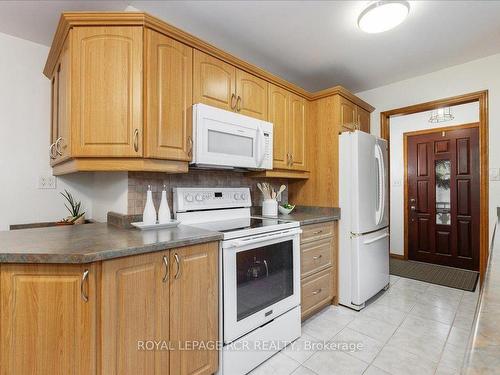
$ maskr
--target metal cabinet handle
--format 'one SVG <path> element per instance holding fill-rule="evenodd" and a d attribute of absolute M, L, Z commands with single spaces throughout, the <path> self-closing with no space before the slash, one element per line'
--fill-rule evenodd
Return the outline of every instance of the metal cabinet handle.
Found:
<path fill-rule="evenodd" d="M 232 110 L 233 109 L 234 110 L 236 106 L 236 101 L 235 103 L 236 95 L 233 93 L 231 96 L 230 106 Z"/>
<path fill-rule="evenodd" d="M 322 254 L 321 254 L 317 256 L 315 256 L 314 255 L 313 260 L 317 260 L 322 258 Z"/>
<path fill-rule="evenodd" d="M 86 280 L 88 285 L 88 279 L 89 271 L 87 268 L 83 273 L 81 281 L 80 292 L 81 290 L 81 297 L 84 302 L 88 302 L 88 294 L 85 293 L 84 286 Z"/>
<path fill-rule="evenodd" d="M 290 154 L 290 166 L 293 166 L 294 163 L 293 158 L 293 154 Z"/>
<path fill-rule="evenodd" d="M 165 266 L 165 273 L 163 279 L 162 277 L 162 282 L 167 282 L 169 274 L 169 269 L 168 256 L 163 256 L 163 262 Z"/>
<path fill-rule="evenodd" d="M 178 254 L 176 253 L 175 252 L 174 256 L 176 264 L 177 267 L 175 276 L 173 277 L 176 279 L 178 279 L 180 275 L 181 271 L 180 259 Z"/>
<path fill-rule="evenodd" d="M 317 289 L 318 290 L 313 291 L 312 295 L 316 295 L 322 292 L 322 288 L 321 288 Z"/>
<path fill-rule="evenodd" d="M 140 130 L 136 129 L 134 131 L 134 145 L 133 143 L 134 151 L 137 152 L 138 152 L 139 148 L 139 131 Z"/>
<path fill-rule="evenodd" d="M 239 113 L 241 109 L 241 102 L 242 100 L 240 96 L 238 96 L 236 103 L 236 109 Z"/>
<path fill-rule="evenodd" d="M 56 160 L 56 156 L 54 152 L 55 150 L 55 143 L 52 143 L 49 147 L 49 153 L 50 159 L 54 160 L 55 158 Z"/>
<path fill-rule="evenodd" d="M 55 151 L 57 155 L 62 156 L 61 144 L 60 146 L 60 144 L 63 139 L 64 138 L 60 137 L 56 140 L 55 145 Z"/>
<path fill-rule="evenodd" d="M 323 230 L 319 230 L 314 232 L 313 231 L 313 235 L 315 235 L 319 234 L 323 232 Z"/>
<path fill-rule="evenodd" d="M 193 148 L 193 140 L 191 136 L 188 136 L 188 155 L 191 159 L 192 156 Z"/>

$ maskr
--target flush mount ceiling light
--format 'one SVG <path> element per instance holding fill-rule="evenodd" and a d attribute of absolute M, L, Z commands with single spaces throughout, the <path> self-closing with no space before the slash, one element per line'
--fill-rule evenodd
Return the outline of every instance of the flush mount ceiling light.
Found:
<path fill-rule="evenodd" d="M 368 5 L 358 17 L 358 25 L 363 32 L 372 33 L 380 33 L 394 28 L 405 20 L 410 10 L 410 5 L 408 1 L 374 1 Z"/>

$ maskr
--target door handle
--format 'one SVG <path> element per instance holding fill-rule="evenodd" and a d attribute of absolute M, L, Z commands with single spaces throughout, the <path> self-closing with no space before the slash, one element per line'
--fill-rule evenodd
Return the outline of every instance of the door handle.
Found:
<path fill-rule="evenodd" d="M 163 256 L 163 260 L 165 268 L 165 273 L 163 279 L 162 277 L 162 282 L 167 282 L 169 273 L 169 271 L 168 256 Z"/>
<path fill-rule="evenodd" d="M 415 212 L 416 210 L 416 206 L 415 205 L 411 205 L 410 208 L 411 211 Z"/>
<path fill-rule="evenodd" d="M 134 139 L 133 143 L 134 151 L 137 152 L 138 152 L 139 148 L 139 131 L 140 130 L 136 129 L 134 131 Z"/>
<path fill-rule="evenodd" d="M 236 106 L 236 103 L 233 101 L 236 99 L 236 95 L 233 93 L 231 96 L 230 106 L 232 110 L 233 109 L 234 110 Z"/>
<path fill-rule="evenodd" d="M 242 100 L 240 96 L 238 96 L 236 103 L 236 108 L 237 112 L 240 112 L 241 110 L 241 102 Z"/>
<path fill-rule="evenodd" d="M 174 256 L 177 268 L 176 273 L 174 277 L 176 280 L 180 276 L 181 268 L 179 255 L 176 253 L 175 252 Z"/>
<path fill-rule="evenodd" d="M 87 294 L 84 289 L 84 284 L 87 282 L 88 285 L 88 279 L 89 271 L 87 268 L 83 273 L 80 287 L 81 297 L 84 302 L 88 302 L 89 299 Z"/>
<path fill-rule="evenodd" d="M 389 234 L 388 233 L 384 233 L 384 234 L 369 240 L 363 242 L 363 244 L 367 245 L 378 241 L 385 238 L 389 236 Z"/>

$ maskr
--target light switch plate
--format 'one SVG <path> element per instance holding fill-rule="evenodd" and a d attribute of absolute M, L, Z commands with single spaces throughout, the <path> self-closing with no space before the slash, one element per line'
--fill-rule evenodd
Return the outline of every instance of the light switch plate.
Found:
<path fill-rule="evenodd" d="M 38 181 L 38 189 L 56 189 L 56 177 L 51 175 L 40 175 Z"/>
<path fill-rule="evenodd" d="M 500 172 L 499 168 L 490 168 L 489 171 L 489 180 L 492 181 L 500 181 Z"/>

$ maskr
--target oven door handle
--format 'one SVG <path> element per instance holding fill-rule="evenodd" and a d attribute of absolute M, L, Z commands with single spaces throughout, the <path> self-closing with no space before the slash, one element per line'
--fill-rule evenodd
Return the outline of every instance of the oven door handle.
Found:
<path fill-rule="evenodd" d="M 227 247 L 240 247 L 252 244 L 254 244 L 274 239 L 288 237 L 288 236 L 302 233 L 302 229 L 296 229 L 294 230 L 286 231 L 263 235 L 253 237 L 243 240 L 233 240 L 229 241 Z"/>

